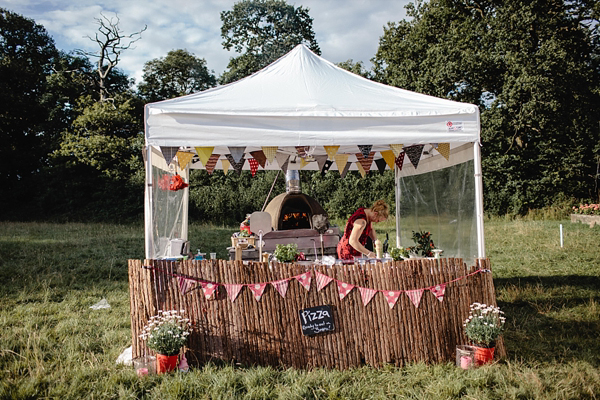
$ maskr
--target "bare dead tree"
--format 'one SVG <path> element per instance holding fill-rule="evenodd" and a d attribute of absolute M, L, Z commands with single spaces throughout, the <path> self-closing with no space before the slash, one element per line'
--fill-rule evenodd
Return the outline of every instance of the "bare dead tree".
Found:
<path fill-rule="evenodd" d="M 140 31 L 125 35 L 119 27 L 120 18 L 117 16 L 109 18 L 101 13 L 101 18 L 94 18 L 99 27 L 95 37 L 85 36 L 97 44 L 101 48 L 95 52 L 89 52 L 82 50 L 76 50 L 76 53 L 92 58 L 97 58 L 97 71 L 99 78 L 98 84 L 99 90 L 100 102 L 112 101 L 106 84 L 108 75 L 113 68 L 117 66 L 122 52 L 126 50 L 136 48 L 132 45 L 141 38 L 141 34 L 147 29 L 147 24 Z"/>

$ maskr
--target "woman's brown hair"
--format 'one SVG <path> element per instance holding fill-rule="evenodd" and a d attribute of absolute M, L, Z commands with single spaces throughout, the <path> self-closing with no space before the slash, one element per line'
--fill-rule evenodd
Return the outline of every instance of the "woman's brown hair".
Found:
<path fill-rule="evenodd" d="M 371 210 L 375 212 L 380 216 L 384 217 L 386 220 L 389 216 L 389 207 L 387 203 L 383 199 L 379 199 L 381 200 L 378 200 L 372 205 Z"/>

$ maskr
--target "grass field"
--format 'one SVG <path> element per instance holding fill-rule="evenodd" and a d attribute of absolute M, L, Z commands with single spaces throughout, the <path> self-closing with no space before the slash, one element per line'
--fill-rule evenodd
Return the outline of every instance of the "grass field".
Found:
<path fill-rule="evenodd" d="M 114 364 L 117 357 L 130 343 L 129 301 L 126 259 L 143 257 L 143 231 L 141 225 L 0 223 L 0 399 L 134 398 L 265 399 L 386 399 L 390 398 L 467 399 L 575 399 L 600 397 L 600 228 L 562 221 L 539 221 L 495 219 L 486 221 L 486 247 L 493 267 L 499 305 L 508 315 L 508 328 L 504 336 L 508 352 L 508 358 L 475 370 L 463 371 L 450 364 L 435 365 L 413 364 L 400 368 L 389 366 L 379 369 L 364 367 L 346 371 L 280 369 L 209 364 L 189 372 L 139 379 L 132 368 Z M 195 225 L 189 230 L 194 252 L 199 242 L 203 252 L 216 251 L 222 259 L 233 228 Z M 95 310 L 88 308 L 103 298 L 108 299 L 111 309 Z M 559 226 L 562 222 L 565 233 L 564 248 L 559 246 Z"/>

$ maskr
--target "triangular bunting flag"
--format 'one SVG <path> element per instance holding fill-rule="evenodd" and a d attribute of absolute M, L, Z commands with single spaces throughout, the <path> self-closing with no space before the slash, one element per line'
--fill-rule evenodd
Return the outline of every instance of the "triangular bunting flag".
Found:
<path fill-rule="evenodd" d="M 369 153 L 368 153 L 366 157 L 365 157 L 363 153 L 357 153 L 356 156 L 358 161 L 362 166 L 365 173 L 368 173 L 370 170 L 375 152 L 371 152 Z"/>
<path fill-rule="evenodd" d="M 195 149 L 201 162 L 203 166 L 207 166 L 206 165 L 214 150 L 214 147 L 195 147 Z"/>
<path fill-rule="evenodd" d="M 345 167 L 341 173 L 341 178 L 343 179 L 346 175 L 350 168 L 350 167 L 352 164 L 351 162 L 347 162 Z"/>
<path fill-rule="evenodd" d="M 250 167 L 251 172 L 253 177 L 254 177 L 258 169 L 259 163 L 256 159 L 252 158 L 248 159 L 248 160 Z"/>
<path fill-rule="evenodd" d="M 267 283 L 257 283 L 253 284 L 250 284 L 246 285 L 253 293 L 254 297 L 258 302 L 260 300 L 264 291 L 266 287 Z"/>
<path fill-rule="evenodd" d="M 359 145 L 357 146 L 361 152 L 363 156 L 363 158 L 368 158 L 372 148 L 372 145 Z"/>
<path fill-rule="evenodd" d="M 262 168 L 265 168 L 266 163 L 267 159 L 263 151 L 261 150 L 257 150 L 259 151 L 254 151 L 250 152 L 251 156 L 259 163 Z"/>
<path fill-rule="evenodd" d="M 375 165 L 376 163 L 377 168 L 381 175 L 383 175 L 385 171 L 386 167 L 386 161 L 383 158 L 375 160 Z"/>
<path fill-rule="evenodd" d="M 227 175 L 228 171 L 231 166 L 230 162 L 228 160 L 224 159 L 220 161 L 222 162 L 222 168 L 225 175 Z"/>
<path fill-rule="evenodd" d="M 402 292 L 400 291 L 380 291 L 383 293 L 390 308 L 391 309 L 394 307 L 399 297 Z"/>
<path fill-rule="evenodd" d="M 176 154 L 178 150 L 178 147 L 162 146 L 160 148 L 167 165 L 171 165 L 170 164 Z"/>
<path fill-rule="evenodd" d="M 319 156 L 314 156 L 314 158 L 317 163 L 319 170 L 323 171 L 322 170 L 324 166 L 327 161 L 327 156 L 325 155 L 317 155 Z"/>
<path fill-rule="evenodd" d="M 233 302 L 235 301 L 241 290 L 244 285 L 240 284 L 224 284 L 225 290 L 226 288 L 228 298 Z"/>
<path fill-rule="evenodd" d="M 300 169 L 304 168 L 309 162 L 304 158 L 300 158 Z"/>
<path fill-rule="evenodd" d="M 308 292 L 310 290 L 311 278 L 311 273 L 312 272 L 308 271 L 306 273 L 299 275 L 295 277 L 302 285 Z"/>
<path fill-rule="evenodd" d="M 205 168 L 210 176 L 213 172 L 217 162 L 218 162 L 220 155 L 221 154 L 212 154 L 205 164 Z M 225 164 L 226 160 L 223 160 L 223 169 L 226 174 Z M 227 168 L 229 168 L 229 162 L 227 162 Z"/>
<path fill-rule="evenodd" d="M 416 146 L 411 146 L 406 148 L 405 150 L 406 154 L 411 162 L 415 169 L 417 169 L 421 156 L 424 146 L 425 145 L 414 145 Z"/>
<path fill-rule="evenodd" d="M 338 170 L 342 175 L 342 173 L 346 167 L 349 155 L 345 154 L 336 154 L 334 157 Z"/>
<path fill-rule="evenodd" d="M 366 173 L 362 165 L 358 160 L 356 163 L 356 164 L 359 171 L 362 177 L 364 178 L 366 177 Z"/>
<path fill-rule="evenodd" d="M 338 281 L 336 281 L 340 300 L 344 299 L 352 290 L 355 286 L 344 282 Z"/>
<path fill-rule="evenodd" d="M 277 152 L 275 157 L 279 166 L 281 170 L 285 173 L 287 172 L 288 164 L 288 163 L 290 156 L 287 154 L 281 152 Z"/>
<path fill-rule="evenodd" d="M 239 174 L 241 174 L 244 165 L 246 160 L 245 159 L 242 153 L 242 156 L 239 162 L 235 162 L 232 155 L 230 154 L 226 154 L 226 156 L 229 162 L 235 171 Z"/>
<path fill-rule="evenodd" d="M 424 289 L 418 289 L 414 290 L 410 290 L 404 292 L 408 295 L 408 296 L 414 305 L 418 308 Z"/>
<path fill-rule="evenodd" d="M 280 294 L 281 296 L 285 298 L 287 291 L 289 282 L 288 278 L 283 280 L 275 281 L 271 282 L 271 283 Z"/>
<path fill-rule="evenodd" d="M 262 146 L 261 148 L 265 156 L 269 163 L 270 164 L 272 164 L 277 152 L 277 146 Z"/>
<path fill-rule="evenodd" d="M 403 148 L 403 144 L 391 144 L 389 145 L 395 157 L 398 157 Z"/>
<path fill-rule="evenodd" d="M 395 160 L 396 156 L 394 155 L 393 151 L 389 150 L 385 150 L 387 151 L 383 151 L 380 153 L 383 158 L 390 169 L 394 169 Z"/>
<path fill-rule="evenodd" d="M 192 288 L 198 283 L 194 280 L 179 276 L 178 279 L 179 288 L 182 294 L 183 295 L 184 295 L 192 289 Z"/>
<path fill-rule="evenodd" d="M 209 299 L 218 287 L 218 284 L 209 282 L 202 282 L 201 285 L 206 299 Z"/>
<path fill-rule="evenodd" d="M 402 169 L 405 156 L 405 152 L 401 152 L 396 159 L 395 162 L 396 165 L 401 172 Z"/>
<path fill-rule="evenodd" d="M 448 143 L 439 143 L 436 149 L 446 160 L 449 160 L 450 144 Z"/>
<path fill-rule="evenodd" d="M 244 156 L 245 148 L 244 146 L 231 146 L 233 147 L 228 147 L 229 150 L 234 162 L 231 162 L 232 166 L 236 163 L 240 162 Z"/>
<path fill-rule="evenodd" d="M 184 169 L 188 164 L 194 156 L 194 154 L 190 152 L 177 151 L 176 155 L 180 169 Z"/>
<path fill-rule="evenodd" d="M 328 159 L 333 160 L 338 151 L 340 146 L 338 145 L 334 145 L 336 146 L 323 146 L 323 147 L 327 154 L 328 155 Z"/>
<path fill-rule="evenodd" d="M 328 285 L 328 284 L 334 279 L 317 271 L 316 274 L 317 291 L 319 291 Z"/>
<path fill-rule="evenodd" d="M 434 287 L 430 288 L 430 290 L 436 297 L 440 302 L 442 302 L 445 294 L 445 290 L 446 284 L 439 284 L 441 285 L 437 285 Z"/>
<path fill-rule="evenodd" d="M 367 306 L 368 304 L 377 292 L 377 290 L 361 287 L 359 287 L 359 289 L 363 303 L 364 306 Z"/>
<path fill-rule="evenodd" d="M 321 169 L 321 176 L 324 176 L 327 171 L 329 170 L 333 163 L 333 161 L 329 160 L 327 160 Z"/>

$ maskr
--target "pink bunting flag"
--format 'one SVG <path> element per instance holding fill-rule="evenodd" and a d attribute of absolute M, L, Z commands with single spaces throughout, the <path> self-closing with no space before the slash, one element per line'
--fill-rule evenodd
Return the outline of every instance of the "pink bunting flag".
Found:
<path fill-rule="evenodd" d="M 258 169 L 259 163 L 256 159 L 252 158 L 248 159 L 248 160 L 253 178 L 254 177 Z"/>
<path fill-rule="evenodd" d="M 264 291 L 266 287 L 267 283 L 257 283 L 253 284 L 250 284 L 246 285 L 253 293 L 254 297 L 258 302 L 260 300 Z"/>
<path fill-rule="evenodd" d="M 285 298 L 287 292 L 289 281 L 288 279 L 283 279 L 285 280 L 280 280 L 271 282 L 271 283 L 283 298 Z"/>
<path fill-rule="evenodd" d="M 306 273 L 299 275 L 295 277 L 302 285 L 308 292 L 310 290 L 311 278 L 311 271 L 307 271 Z"/>
<path fill-rule="evenodd" d="M 382 291 L 391 310 L 393 308 L 398 300 L 399 297 L 402 292 L 400 291 Z"/>
<path fill-rule="evenodd" d="M 317 271 L 316 273 L 316 277 L 317 289 L 319 291 L 328 285 L 328 284 L 334 279 Z"/>
<path fill-rule="evenodd" d="M 414 290 L 410 290 L 406 291 L 405 292 L 411 300 L 414 305 L 418 308 L 418 306 L 419 306 L 424 289 L 418 289 Z"/>
<path fill-rule="evenodd" d="M 209 299 L 218 287 L 218 284 L 210 282 L 202 282 L 201 285 L 206 299 Z"/>
<path fill-rule="evenodd" d="M 346 282 L 336 281 L 338 288 L 339 296 L 340 300 L 341 300 L 347 296 L 352 290 L 355 286 L 347 283 Z"/>
<path fill-rule="evenodd" d="M 196 284 L 196 281 L 194 280 L 179 276 L 178 279 L 179 288 L 182 294 L 183 295 L 184 295 L 189 291 L 193 288 L 192 287 Z"/>
<path fill-rule="evenodd" d="M 437 285 L 434 287 L 430 288 L 430 290 L 436 297 L 440 302 L 442 302 L 445 294 L 445 290 L 446 284 L 439 284 L 441 285 Z"/>
<path fill-rule="evenodd" d="M 227 292 L 227 295 L 232 302 L 234 302 L 241 290 L 244 285 L 240 284 L 224 284 L 224 286 Z"/>
<path fill-rule="evenodd" d="M 363 303 L 364 306 L 367 306 L 377 292 L 377 290 L 371 289 L 369 288 L 359 287 L 359 289 Z"/>

